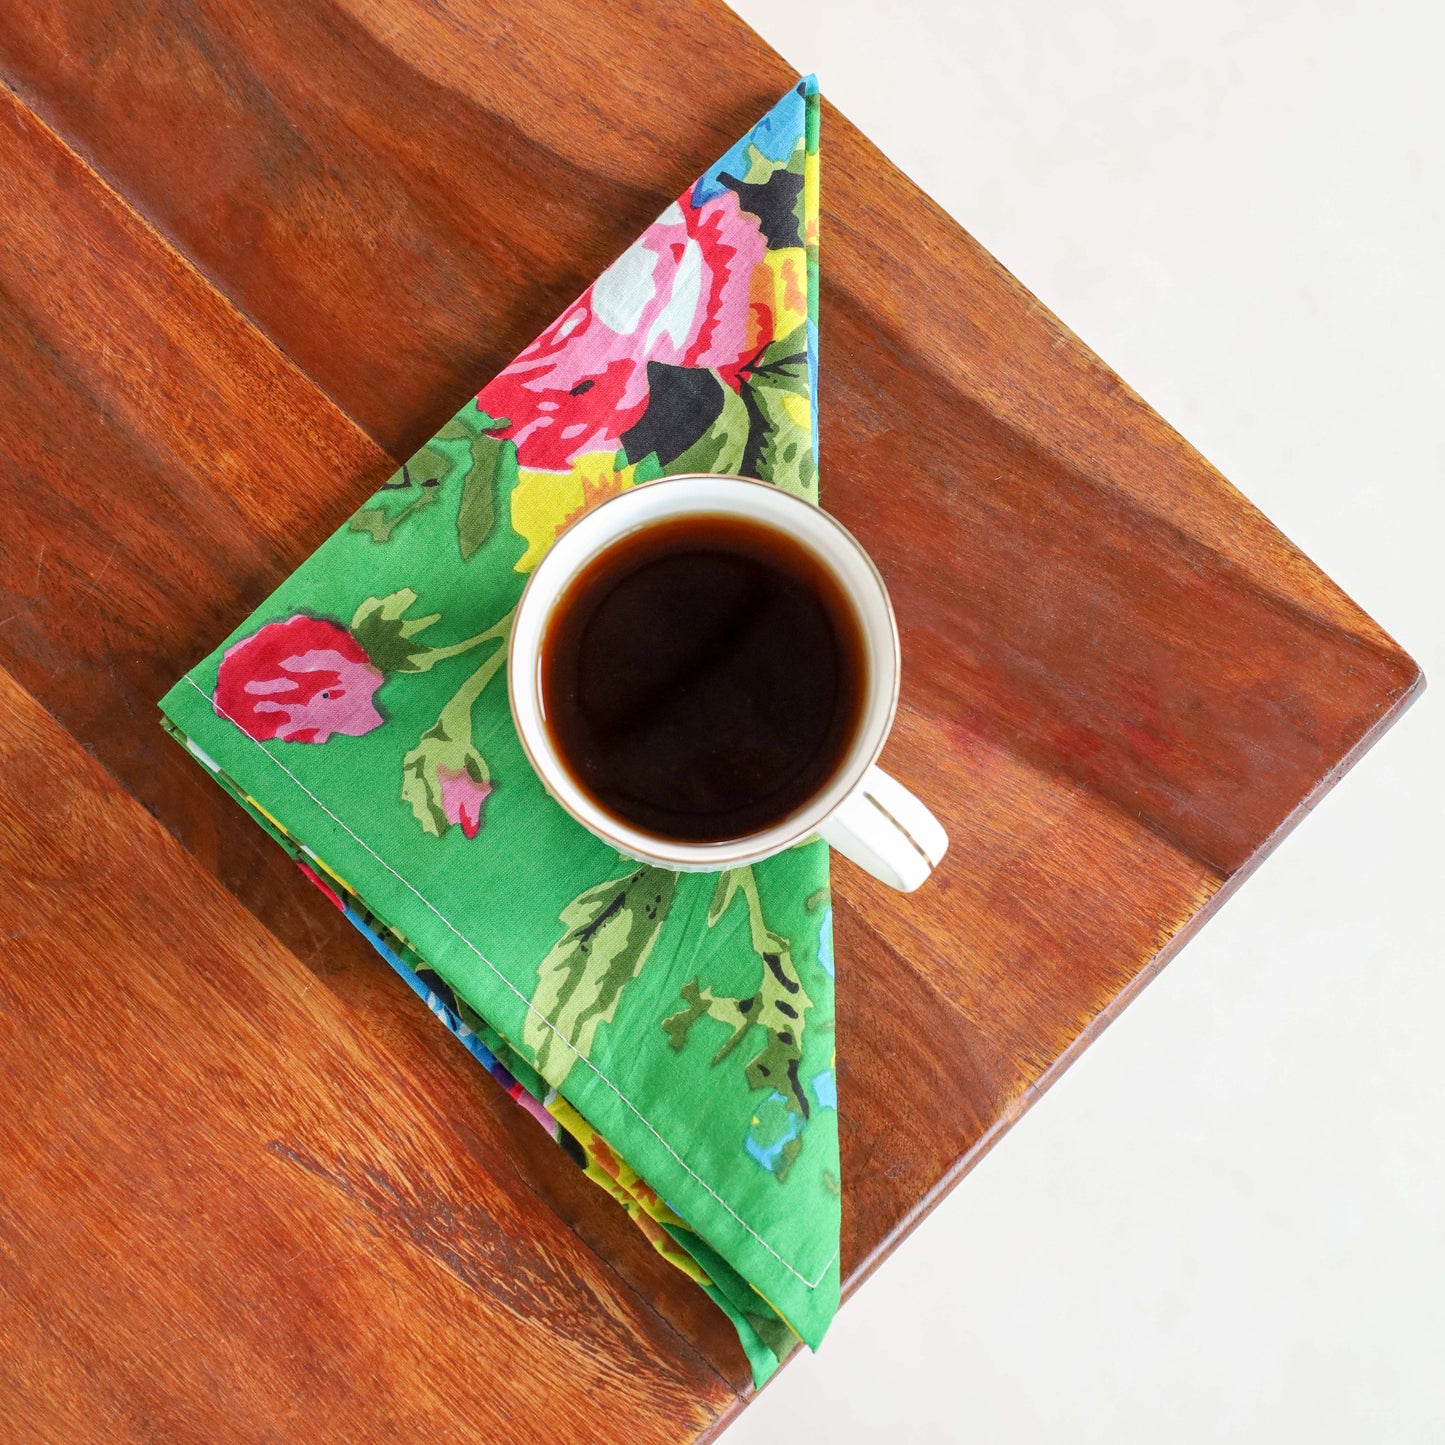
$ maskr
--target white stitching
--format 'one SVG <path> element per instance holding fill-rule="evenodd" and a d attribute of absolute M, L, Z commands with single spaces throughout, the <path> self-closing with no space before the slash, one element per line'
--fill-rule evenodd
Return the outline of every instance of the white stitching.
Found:
<path fill-rule="evenodd" d="M 540 1020 L 576 1058 L 608 1086 L 686 1172 L 692 1177 L 775 1259 L 810 1290 L 816 1289 L 830 1270 L 840 1251 L 836 1249 L 816 1279 L 810 1281 L 771 1246 L 699 1175 L 693 1171 L 662 1135 L 615 1084 L 575 1047 L 544 1013 L 536 1009 L 521 991 L 412 884 L 373 849 L 313 793 L 279 760 L 216 703 L 190 676 L 183 679 L 222 716 L 247 738 L 334 822 L 412 893 L 514 993 L 528 1011 Z"/>

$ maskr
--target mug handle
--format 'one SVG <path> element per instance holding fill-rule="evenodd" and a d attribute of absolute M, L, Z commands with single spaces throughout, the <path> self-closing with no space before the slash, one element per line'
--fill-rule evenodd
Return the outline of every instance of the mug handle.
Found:
<path fill-rule="evenodd" d="M 821 825 L 818 831 L 829 845 L 889 886 L 908 893 L 918 888 L 942 859 L 948 846 L 947 834 L 929 809 L 910 791 L 876 766 L 870 766 L 859 785 Z"/>

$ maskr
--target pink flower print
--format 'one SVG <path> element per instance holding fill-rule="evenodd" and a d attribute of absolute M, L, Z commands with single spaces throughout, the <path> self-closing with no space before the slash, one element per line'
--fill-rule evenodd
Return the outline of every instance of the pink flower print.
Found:
<path fill-rule="evenodd" d="M 736 193 L 726 189 L 695 208 L 690 193 L 672 206 L 566 311 L 480 393 L 477 403 L 492 415 L 506 418 L 523 467 L 564 471 L 582 452 L 617 452 L 622 435 L 640 418 L 647 404 L 649 362 L 716 370 L 730 386 L 739 386 L 739 370 L 773 339 L 759 334 L 758 313 L 751 303 L 754 273 L 766 256 L 766 243 L 755 217 L 741 210 Z"/>
<path fill-rule="evenodd" d="M 480 831 L 485 803 L 492 789 L 490 781 L 474 777 L 465 766 L 455 770 L 439 764 L 436 770 L 440 791 L 440 806 L 449 824 L 459 825 L 465 838 L 474 839 Z"/>
<path fill-rule="evenodd" d="M 331 620 L 300 614 L 283 621 L 270 623 L 225 650 L 219 670 L 212 706 L 254 739 L 322 743 L 335 734 L 361 737 L 384 722 L 372 699 L 385 677 L 346 628 Z"/>

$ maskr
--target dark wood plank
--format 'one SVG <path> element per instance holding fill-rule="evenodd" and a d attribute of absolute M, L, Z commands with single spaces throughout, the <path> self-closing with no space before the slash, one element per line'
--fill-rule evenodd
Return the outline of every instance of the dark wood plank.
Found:
<path fill-rule="evenodd" d="M 0 981 L 0 1297 L 0 1411 L 8 1440 L 78 1441 L 611 1440 L 619 1418 L 636 1441 L 689 1439 L 735 1403 L 733 1393 L 511 1170 L 457 1151 L 445 1113 L 397 1058 L 193 862 L 6 674 L 0 672 L 0 913 L 8 929 Z"/>
<path fill-rule="evenodd" d="M 11 97 L 0 95 L 0 177 L 13 244 L 0 251 L 0 430 L 8 462 L 0 474 L 0 659 L 70 732 L 287 945 L 446 1106 L 456 1148 L 476 1161 L 513 1160 L 530 1187 L 560 1213 L 697 1348 L 742 1389 L 751 1376 L 731 1326 L 694 1286 L 652 1251 L 633 1226 L 439 1028 L 409 990 L 256 828 L 241 825 L 229 801 L 159 729 L 155 701 L 191 660 L 207 651 L 346 515 L 346 494 L 364 495 L 393 465 Z"/>
<path fill-rule="evenodd" d="M 1226 875 L 1242 867 L 1346 751 L 1407 699 L 1419 676 L 1412 661 L 1171 428 L 946 215 L 882 159 L 846 119 L 831 112 L 831 206 L 824 206 L 834 245 L 834 381 L 845 393 L 848 507 L 856 506 L 912 623 L 921 710 L 948 724 L 960 748 L 975 734 L 1096 791 Z M 865 479 L 880 475 L 896 476 L 909 497 L 903 522 Z M 900 215 L 908 216 L 906 248 L 888 234 Z M 937 277 L 947 276 L 948 305 L 937 304 Z M 900 476 L 898 437 L 910 441 Z"/>
<path fill-rule="evenodd" d="M 824 148 L 825 331 L 829 356 L 823 414 L 827 501 L 875 549 L 897 593 L 911 658 L 909 702 L 977 730 L 1098 791 L 1226 873 L 1240 866 L 1321 774 L 1412 685 L 1414 666 L 1183 442 L 833 111 Z M 638 11 L 631 27 L 577 0 L 526 9 L 478 6 L 441 18 L 407 0 L 332 0 L 323 6 L 224 6 L 213 14 L 158 0 L 122 32 L 107 24 L 107 0 L 73 1 L 0 19 L 0 56 L 16 84 L 374 437 L 407 450 L 540 327 L 790 79 L 786 68 L 721 4 Z M 637 96 L 595 85 L 641 43 L 670 83 Z M 552 104 L 530 103 L 543 70 Z"/>
<path fill-rule="evenodd" d="M 406 456 L 473 390 L 505 364 L 786 87 L 790 73 L 739 21 L 715 32 L 734 45 L 725 67 L 690 44 L 691 16 L 645 5 L 460 6 L 295 4 L 206 6 L 144 0 L 125 6 L 61 3 L 0 17 L 0 57 L 14 84 L 222 288 L 388 448 Z M 639 48 L 659 47 L 656 67 L 635 65 Z M 306 253 L 302 269 L 287 276 L 284 255 Z"/>
<path fill-rule="evenodd" d="M 395 0 L 199 7 L 177 0 L 58 0 L 0 13 L 0 71 L 177 249 L 171 254 L 14 110 L 9 158 L 24 240 L 0 266 L 14 318 L 0 342 L 13 365 L 0 415 L 16 458 L 0 659 L 231 887 L 382 1031 L 414 1069 L 438 1068 L 395 997 L 287 878 L 147 731 L 149 700 L 306 553 L 389 465 L 366 437 L 403 454 L 514 353 L 790 81 L 787 68 L 719 4 L 440 8 Z M 936 801 L 954 846 L 928 893 L 901 900 L 838 864 L 839 1062 L 845 1181 L 844 1264 L 850 1288 L 1004 1129 L 1410 699 L 1420 682 L 1411 660 L 1065 329 L 830 108 L 823 139 L 824 499 L 875 552 L 897 598 L 907 662 L 903 711 L 885 761 Z M 58 574 L 27 589 L 29 565 L 43 547 Z M 39 407 L 60 418 L 56 439 L 21 421 Z M 183 255 L 236 305 L 234 314 L 180 262 Z M 686 1308 L 657 1280 L 661 1310 L 681 1322 Z M 615 1257 L 645 1291 L 652 1282 L 620 1246 Z M 521 1152 L 519 1168 L 541 1178 L 548 1165 Z M 243 317 L 300 365 L 292 372 Z M 726 1371 L 725 1341 L 701 1346 Z M 338 403 L 325 409 L 301 372 Z"/>

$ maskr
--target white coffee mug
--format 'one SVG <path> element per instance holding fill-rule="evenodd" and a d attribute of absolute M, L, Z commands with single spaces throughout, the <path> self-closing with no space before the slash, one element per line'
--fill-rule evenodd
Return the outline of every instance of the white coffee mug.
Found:
<path fill-rule="evenodd" d="M 761 861 L 819 833 L 833 847 L 892 887 L 909 892 L 921 885 L 946 851 L 947 835 L 925 804 L 875 765 L 896 713 L 900 679 L 900 649 L 895 619 L 884 580 L 857 540 L 828 513 L 774 486 L 751 478 L 691 473 L 634 486 L 590 510 L 560 535 L 530 576 L 517 609 L 509 645 L 508 673 L 511 710 L 523 748 L 549 793 L 576 820 L 624 855 L 678 871 L 714 871 Z M 661 522 L 687 516 L 743 517 L 778 529 L 802 545 L 837 579 L 856 611 L 866 649 L 866 692 L 861 719 L 849 752 L 824 786 L 780 823 L 744 837 L 718 842 L 684 843 L 658 837 L 611 815 L 581 789 L 558 757 L 545 725 L 540 668 L 542 642 L 555 606 L 588 563 L 623 537 Z"/>

